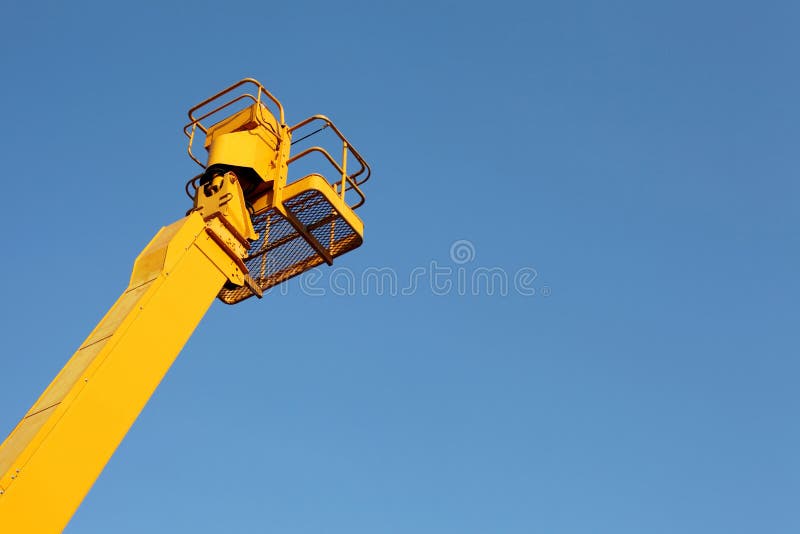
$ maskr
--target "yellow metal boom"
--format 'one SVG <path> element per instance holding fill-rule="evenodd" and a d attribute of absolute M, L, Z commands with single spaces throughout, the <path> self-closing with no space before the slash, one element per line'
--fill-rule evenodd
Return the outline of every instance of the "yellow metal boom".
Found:
<path fill-rule="evenodd" d="M 187 131 L 191 158 L 200 163 L 190 147 L 198 130 L 204 134 L 208 160 L 203 172 L 186 185 L 195 205 L 186 217 L 160 230 L 135 261 L 129 286 L 0 447 L 0 533 L 39 533 L 62 531 L 215 298 L 231 304 L 254 295 L 260 297 L 264 290 L 361 245 L 364 225 L 352 211 L 364 201 L 359 185 L 369 177 L 369 167 L 327 118 L 317 115 L 291 128 L 284 124 L 281 104 L 255 80 L 245 79 L 191 109 Z M 313 147 L 290 159 L 291 133 L 315 122 L 331 128 L 343 143 L 341 164 L 322 147 Z M 332 184 L 317 172 L 287 184 L 287 165 L 310 153 L 321 152 L 337 171 Z M 253 102 L 206 127 L 202 121 L 240 101 Z M 232 91 L 247 85 L 256 87 L 256 93 L 230 97 Z M 348 152 L 361 166 L 349 174 L 346 169 Z M 359 199 L 353 204 L 345 203 L 345 192 L 354 191 Z M 265 99 L 278 106 L 277 118 L 265 105 Z"/>
<path fill-rule="evenodd" d="M 231 260 L 209 235 L 201 215 L 194 214 L 161 230 L 137 259 L 128 288 L 61 371 L 0 448 L 0 487 L 4 493 L 0 498 L 0 533 L 58 532 L 65 526 L 228 278 L 225 274 L 236 268 Z"/>

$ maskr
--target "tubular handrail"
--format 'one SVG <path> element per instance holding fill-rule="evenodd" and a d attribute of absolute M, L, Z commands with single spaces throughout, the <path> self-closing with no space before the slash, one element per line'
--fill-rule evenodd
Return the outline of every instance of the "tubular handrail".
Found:
<path fill-rule="evenodd" d="M 347 175 L 345 171 L 324 148 L 317 146 L 313 146 L 292 157 L 287 161 L 287 165 L 314 152 L 321 153 L 328 161 L 339 173 L 343 178 L 343 182 L 346 182 L 345 191 L 355 190 L 361 198 L 357 204 L 350 207 L 354 209 L 363 204 L 365 199 L 363 194 L 358 186 L 360 184 L 354 180 L 352 175 Z M 344 198 L 344 195 L 337 189 L 338 183 L 332 183 L 340 197 Z"/>
<path fill-rule="evenodd" d="M 347 149 L 357 160 L 361 167 L 358 171 L 350 176 L 359 186 L 368 180 L 371 174 L 371 169 L 359 152 L 353 146 L 327 116 L 317 114 L 307 118 L 288 128 L 290 133 L 315 121 L 323 121 L 330 128 L 331 128 Z M 365 172 L 367 173 L 365 177 L 359 181 L 355 179 Z M 338 169 L 341 173 L 341 168 Z"/>
<path fill-rule="evenodd" d="M 331 183 L 338 195 L 344 200 L 346 191 L 355 191 L 359 197 L 359 201 L 349 206 L 354 210 L 365 203 L 365 196 L 359 186 L 368 180 L 371 174 L 371 169 L 359 152 L 353 147 L 342 133 L 329 118 L 323 115 L 314 115 L 288 128 L 291 133 L 316 121 L 322 121 L 326 125 L 321 129 L 330 128 L 342 143 L 342 160 L 341 165 L 324 147 L 316 146 L 308 148 L 290 158 L 286 163 L 289 164 L 315 152 L 321 153 L 341 177 L 340 183 Z M 348 174 L 346 170 L 348 152 L 359 162 L 359 167 L 356 172 Z M 364 177 L 358 178 L 365 173 Z"/>
<path fill-rule="evenodd" d="M 253 101 L 263 124 L 269 127 L 278 142 L 280 142 L 280 134 L 276 132 L 269 121 L 263 119 L 262 94 L 275 104 L 279 112 L 280 125 L 285 125 L 284 111 L 281 103 L 259 82 L 252 78 L 245 78 L 210 97 L 189 109 L 188 114 L 190 122 L 183 127 L 183 132 L 189 139 L 187 150 L 191 159 L 205 169 L 205 165 L 193 154 L 192 146 L 195 134 L 198 127 L 206 136 L 209 130 L 200 122 L 241 100 L 248 99 Z M 199 116 L 195 116 L 195 112 L 205 107 L 236 89 L 247 84 L 251 84 L 256 86 L 258 90 L 255 96 L 247 92 L 230 99 Z"/>
<path fill-rule="evenodd" d="M 256 98 L 252 95 L 248 93 L 245 93 L 213 109 L 188 123 L 184 128 L 184 134 L 189 126 L 197 126 L 205 135 L 209 131 L 203 126 L 201 121 L 218 112 L 228 106 L 233 104 L 238 101 L 247 98 L 251 99 L 255 103 L 257 102 Z"/>
<path fill-rule="evenodd" d="M 284 109 L 280 102 L 259 82 L 252 78 L 245 78 L 210 97 L 189 109 L 188 114 L 190 122 L 183 127 L 184 134 L 189 138 L 187 150 L 189 157 L 202 168 L 207 167 L 193 153 L 193 142 L 197 128 L 207 136 L 209 131 L 201 122 L 240 101 L 248 99 L 254 102 L 261 123 L 271 131 L 279 144 L 281 140 L 281 134 L 274 129 L 271 120 L 264 120 L 263 111 L 266 107 L 262 102 L 262 94 L 275 105 L 279 113 L 280 127 L 285 129 Z M 342 154 L 341 162 L 337 161 L 324 147 L 313 146 L 289 158 L 286 164 L 288 165 L 315 152 L 321 153 L 338 173 L 341 178 L 330 183 L 337 195 L 344 201 L 346 191 L 355 191 L 359 198 L 355 204 L 347 204 L 354 210 L 365 203 L 365 196 L 359 187 L 371 177 L 371 167 L 329 118 L 323 115 L 313 115 L 288 128 L 289 135 L 314 122 L 324 122 L 322 128 L 299 139 L 302 140 L 321 130 L 330 128 L 341 142 Z M 246 92 L 238 95 L 197 116 L 196 113 L 238 88 L 251 83 L 257 88 L 256 95 Z M 196 191 L 201 174 L 186 182 L 186 193 L 192 198 L 191 189 Z M 347 173 L 348 153 L 358 162 L 358 169 L 351 173 Z"/>
<path fill-rule="evenodd" d="M 201 119 L 196 119 L 193 115 L 194 112 L 220 97 L 230 92 L 239 87 L 248 83 L 255 85 L 258 89 L 258 95 L 254 98 L 256 102 L 260 102 L 262 93 L 268 97 L 277 107 L 279 111 L 279 117 L 281 125 L 285 123 L 283 105 L 259 82 L 252 78 L 245 78 L 212 96 L 191 108 L 188 112 L 189 118 L 191 122 L 196 122 Z"/>

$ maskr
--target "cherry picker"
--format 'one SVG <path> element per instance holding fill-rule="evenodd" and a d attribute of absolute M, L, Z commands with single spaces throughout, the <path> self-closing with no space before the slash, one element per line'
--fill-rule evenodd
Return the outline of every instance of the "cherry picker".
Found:
<path fill-rule="evenodd" d="M 254 296 L 260 299 L 267 289 L 361 246 L 363 239 L 363 223 L 354 211 L 366 201 L 360 186 L 370 178 L 370 165 L 326 116 L 314 115 L 292 126 L 285 124 L 283 106 L 261 83 L 247 77 L 191 108 L 186 127 L 189 157 L 204 169 L 185 185 L 193 204 L 186 216 L 160 230 L 135 260 L 129 285 L 0 447 L 0 534 L 46 533 L 62 531 L 215 298 L 232 305 Z M 327 129 L 341 152 L 334 157 L 326 147 L 314 146 L 292 154 L 293 137 L 303 139 Z M 289 181 L 289 167 L 314 155 L 331 167 L 327 177 L 317 172 Z M 197 155 L 195 146 L 202 142 L 207 154 L 202 158 Z"/>

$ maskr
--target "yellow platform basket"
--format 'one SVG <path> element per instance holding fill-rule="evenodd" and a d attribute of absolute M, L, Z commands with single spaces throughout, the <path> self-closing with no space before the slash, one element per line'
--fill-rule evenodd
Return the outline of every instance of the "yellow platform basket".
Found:
<path fill-rule="evenodd" d="M 252 244 L 245 262 L 251 277 L 261 290 L 265 291 L 274 286 L 323 263 L 331 264 L 333 259 L 360 246 L 363 241 L 363 224 L 348 206 L 344 205 L 334 189 L 325 179 L 318 175 L 311 175 L 288 185 L 284 191 L 286 196 L 281 205 L 275 205 L 253 216 L 252 220 L 259 239 Z M 235 304 L 255 294 L 249 287 L 230 286 L 223 289 L 218 296 L 226 304 Z"/>
<path fill-rule="evenodd" d="M 258 239 L 250 244 L 244 262 L 250 276 L 245 286 L 227 285 L 218 296 L 223 302 L 234 304 L 254 295 L 260 297 L 265 290 L 323 263 L 332 264 L 333 259 L 360 246 L 363 241 L 363 224 L 354 211 L 366 201 L 360 186 L 370 178 L 370 166 L 330 119 L 322 115 L 314 115 L 292 126 L 284 124 L 284 110 L 279 101 L 257 81 L 249 78 L 236 83 L 188 110 L 190 121 L 183 129 L 189 139 L 188 152 L 193 161 L 205 169 L 220 166 L 235 169 L 242 179 L 242 169 L 255 171 L 257 179 L 250 177 L 249 187 L 245 187 L 245 199 L 251 210 L 251 220 Z M 293 182 L 287 179 L 288 170 L 301 160 L 308 162 L 311 155 L 330 165 L 332 180 L 314 172 Z M 332 133 L 339 157 L 334 157 L 324 146 L 311 146 L 294 155 L 289 148 L 324 130 Z M 196 136 L 200 137 L 209 154 L 205 165 L 192 149 Z M 194 199 L 203 177 L 202 173 L 187 183 L 187 194 Z"/>

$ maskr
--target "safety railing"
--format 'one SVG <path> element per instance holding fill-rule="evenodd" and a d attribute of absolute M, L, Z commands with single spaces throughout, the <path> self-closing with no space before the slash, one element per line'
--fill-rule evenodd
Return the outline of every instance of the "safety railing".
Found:
<path fill-rule="evenodd" d="M 356 209 L 365 203 L 365 196 L 359 186 L 368 180 L 371 174 L 371 169 L 362 156 L 352 145 L 330 119 L 322 115 L 314 115 L 289 128 L 289 133 L 302 132 L 307 126 L 322 124 L 319 128 L 293 141 L 294 144 L 324 130 L 329 128 L 341 142 L 341 161 L 337 161 L 326 149 L 320 146 L 312 146 L 289 158 L 287 165 L 313 154 L 320 153 L 336 171 L 338 178 L 334 181 L 329 180 L 337 195 L 345 202 L 346 191 L 354 191 L 359 199 L 354 203 L 348 204 L 351 209 Z M 347 174 L 348 155 L 358 161 L 358 167 L 354 172 Z"/>
<path fill-rule="evenodd" d="M 338 177 L 334 180 L 327 179 L 338 196 L 344 201 L 347 191 L 353 191 L 357 196 L 357 200 L 347 205 L 352 209 L 356 209 L 365 203 L 365 196 L 360 186 L 370 178 L 371 168 L 361 155 L 352 145 L 330 119 L 323 115 L 314 115 L 288 128 L 290 134 L 302 134 L 315 126 L 319 126 L 314 130 L 293 140 L 293 145 L 329 128 L 341 143 L 341 161 L 334 158 L 326 148 L 319 146 L 312 146 L 289 158 L 287 165 L 316 153 L 321 154 L 336 172 Z M 197 130 L 208 136 L 209 127 L 202 123 L 213 117 L 217 119 L 212 125 L 240 111 L 243 107 L 220 117 L 220 112 L 227 110 L 239 102 L 250 102 L 254 103 L 258 113 L 262 114 L 268 99 L 276 110 L 281 126 L 285 125 L 283 105 L 260 82 L 251 78 L 245 78 L 192 107 L 188 112 L 190 122 L 184 126 L 183 131 L 189 140 L 187 151 L 191 159 L 204 169 L 206 165 L 193 153 L 193 144 Z M 186 194 L 193 199 L 203 174 L 201 173 L 186 182 Z M 272 121 L 264 119 L 263 115 L 259 115 L 260 122 L 267 127 L 280 143 L 280 133 L 272 129 Z M 357 167 L 354 172 L 348 172 L 348 159 L 357 161 Z M 237 89 L 251 85 L 250 92 L 234 93 Z M 217 103 L 225 96 L 229 97 Z"/>
<path fill-rule="evenodd" d="M 263 110 L 266 105 L 263 97 L 272 102 L 277 109 L 280 125 L 285 125 L 283 105 L 259 82 L 251 78 L 245 78 L 191 108 L 188 112 L 190 121 L 183 129 L 184 133 L 189 139 L 187 151 L 191 159 L 205 169 L 205 165 L 194 154 L 192 149 L 197 129 L 207 136 L 209 128 L 201 122 L 240 102 L 251 101 L 255 104 L 265 104 L 263 105 L 256 105 L 261 123 L 270 128 L 275 136 L 277 142 L 280 142 L 280 134 L 272 129 L 271 122 L 263 117 Z M 199 111 L 225 96 L 229 95 L 237 89 L 252 84 L 255 95 L 247 92 L 237 95 L 231 95 L 230 99 L 199 115 L 195 115 Z M 227 117 L 218 117 L 222 120 Z"/>

